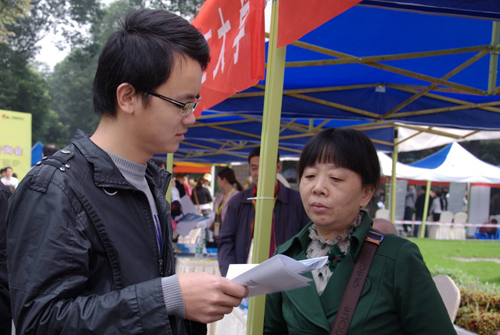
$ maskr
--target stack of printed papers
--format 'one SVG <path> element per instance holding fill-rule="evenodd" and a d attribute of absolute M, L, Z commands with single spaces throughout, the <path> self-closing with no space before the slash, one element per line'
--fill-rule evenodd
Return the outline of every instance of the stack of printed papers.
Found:
<path fill-rule="evenodd" d="M 260 264 L 230 264 L 226 278 L 227 277 L 234 283 L 248 287 L 249 293 L 248 297 L 265 294 L 289 290 L 298 288 L 308 286 L 311 279 L 304 277 L 301 274 L 323 267 L 328 260 L 327 256 L 299 261 L 284 255 L 278 254 Z"/>

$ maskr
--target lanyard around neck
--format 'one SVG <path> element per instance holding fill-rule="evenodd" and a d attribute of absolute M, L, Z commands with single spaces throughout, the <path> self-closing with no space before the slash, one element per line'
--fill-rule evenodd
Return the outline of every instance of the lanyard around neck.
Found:
<path fill-rule="evenodd" d="M 229 197 L 231 193 L 236 189 L 232 188 L 227 194 L 223 196 L 221 204 L 218 207 L 216 211 L 216 216 L 219 216 L 226 201 Z"/>

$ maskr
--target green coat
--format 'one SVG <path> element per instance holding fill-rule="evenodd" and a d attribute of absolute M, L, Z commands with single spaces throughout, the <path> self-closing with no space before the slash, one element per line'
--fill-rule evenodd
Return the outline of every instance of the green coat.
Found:
<path fill-rule="evenodd" d="M 417 246 L 408 240 L 389 234 L 378 248 L 365 283 L 349 329 L 349 334 L 362 335 L 391 335 L 396 334 L 441 335 L 456 334 L 445 307 Z M 372 224 L 371 218 L 365 214 L 361 224 L 352 236 L 350 249 L 331 277 L 322 295 L 318 295 L 314 282 L 310 286 L 289 291 L 269 294 L 266 299 L 264 334 L 288 334 L 292 335 L 321 334 L 329 334 L 339 307 L 340 301 L 361 248 L 361 244 Z M 305 251 L 310 241 L 308 227 L 313 224 L 311 222 L 295 236 L 277 249 L 276 253 L 284 254 L 298 260 L 306 259 Z M 308 272 L 305 276 L 312 279 L 312 274 Z"/>

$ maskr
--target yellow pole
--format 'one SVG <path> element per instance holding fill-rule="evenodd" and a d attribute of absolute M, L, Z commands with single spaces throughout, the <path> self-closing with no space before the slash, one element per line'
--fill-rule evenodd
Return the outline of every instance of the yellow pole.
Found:
<path fill-rule="evenodd" d="M 272 6 L 271 33 L 270 31 L 266 84 L 265 90 L 259 173 L 257 192 L 254 241 L 252 258 L 254 263 L 260 263 L 269 258 L 269 252 L 274 201 L 274 191 L 276 179 L 276 170 L 282 100 L 286 47 L 277 48 L 276 43 L 277 35 L 278 13 L 279 0 L 273 0 Z M 247 335 L 259 335 L 263 334 L 265 304 L 265 295 L 250 298 L 249 305 Z"/>
<path fill-rule="evenodd" d="M 172 181 L 173 179 L 173 160 L 174 156 L 173 153 L 168 153 L 166 156 L 166 170 L 172 173 Z M 172 182 L 171 182 L 168 187 L 166 198 L 169 203 L 171 203 L 171 192 Z"/>
<path fill-rule="evenodd" d="M 421 238 L 425 237 L 425 225 L 428 214 L 429 202 L 429 196 L 431 185 L 431 180 L 427 181 L 425 197 L 424 208 L 422 220 L 421 231 L 420 229 L 419 237 Z"/>
<path fill-rule="evenodd" d="M 390 220 L 393 224 L 395 222 L 396 202 L 396 187 L 397 181 L 396 170 L 396 166 L 398 158 L 398 138 L 397 134 L 399 128 L 395 127 L 394 132 L 394 145 L 392 155 L 392 165 L 391 188 L 391 193 L 390 191 L 391 196 L 390 201 L 391 199 L 390 214 Z"/>

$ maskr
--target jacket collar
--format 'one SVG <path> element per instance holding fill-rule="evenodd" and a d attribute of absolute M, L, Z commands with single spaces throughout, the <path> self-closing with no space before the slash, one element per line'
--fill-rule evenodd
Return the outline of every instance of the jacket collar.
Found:
<path fill-rule="evenodd" d="M 133 188 L 122 175 L 107 153 L 90 140 L 89 136 L 80 130 L 77 130 L 72 142 L 82 154 L 87 161 L 92 164 L 93 168 L 95 185 L 99 187 L 124 188 Z M 161 189 L 162 193 L 166 193 L 171 178 L 171 174 L 167 171 L 160 169 L 151 160 L 147 162 L 146 177 Z"/>
<path fill-rule="evenodd" d="M 316 287 L 312 281 L 309 286 L 281 293 L 288 298 L 293 305 L 304 317 L 312 323 L 323 328 L 326 332 L 330 331 L 331 325 L 327 319 L 337 312 L 346 286 L 361 248 L 363 240 L 372 224 L 371 218 L 365 213 L 361 223 L 351 237 L 351 243 L 347 254 L 334 272 L 321 296 L 318 295 Z M 305 252 L 310 242 L 309 233 L 309 227 L 313 224 L 310 222 L 294 237 L 278 248 L 278 252 L 300 260 L 307 258 Z M 369 290 L 371 285 L 369 280 L 367 279 L 364 286 L 362 296 Z M 306 277 L 312 279 L 312 273 L 305 273 Z M 321 306 L 324 308 L 309 308 L 306 306 Z"/>

